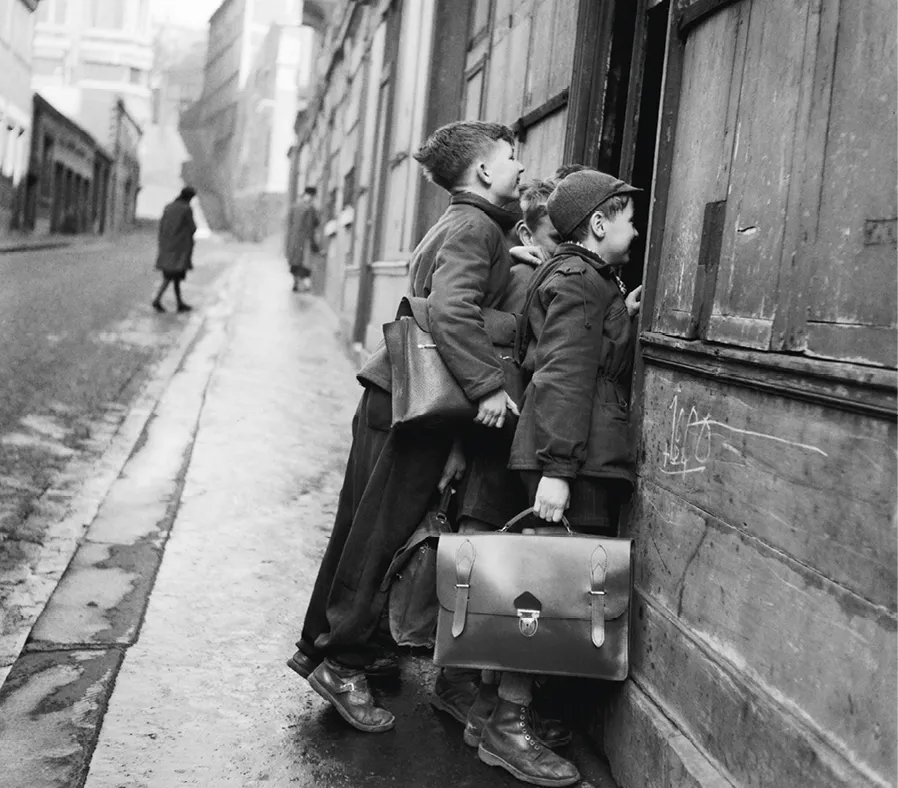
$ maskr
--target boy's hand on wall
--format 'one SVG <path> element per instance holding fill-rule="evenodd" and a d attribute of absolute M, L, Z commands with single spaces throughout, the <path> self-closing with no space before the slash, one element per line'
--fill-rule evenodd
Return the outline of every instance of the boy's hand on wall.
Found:
<path fill-rule="evenodd" d="M 627 295 L 625 301 L 629 316 L 632 317 L 640 313 L 641 306 L 641 299 L 643 287 L 641 284 Z"/>
<path fill-rule="evenodd" d="M 506 410 L 511 410 L 516 416 L 520 416 L 518 407 L 514 401 L 504 389 L 500 389 L 479 401 L 478 406 L 478 412 L 474 420 L 484 426 L 500 428 L 504 426 L 506 415 Z"/>
<path fill-rule="evenodd" d="M 536 514 L 542 519 L 552 522 L 560 522 L 564 513 L 570 502 L 570 488 L 568 480 L 563 478 L 556 478 L 543 476 L 540 481 L 537 490 L 533 507 Z"/>

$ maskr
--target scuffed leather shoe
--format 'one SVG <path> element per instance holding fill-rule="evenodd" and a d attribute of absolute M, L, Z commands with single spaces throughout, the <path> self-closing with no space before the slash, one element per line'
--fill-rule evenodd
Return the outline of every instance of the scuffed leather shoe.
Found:
<path fill-rule="evenodd" d="M 545 745 L 550 748 L 555 749 L 565 746 L 571 742 L 572 738 L 572 732 L 562 722 L 558 720 L 541 717 L 536 711 L 531 708 L 530 710 L 532 727 L 538 739 Z"/>
<path fill-rule="evenodd" d="M 398 678 L 400 671 L 399 661 L 398 657 L 392 654 L 385 654 L 366 666 L 364 672 L 369 679 L 391 679 Z M 297 650 L 292 657 L 287 660 L 286 665 L 307 680 L 309 676 L 320 663 L 310 657 L 300 650 Z"/>
<path fill-rule="evenodd" d="M 530 724 L 530 715 L 528 707 L 510 702 L 499 698 L 492 716 L 484 728 L 477 756 L 486 764 L 503 768 L 519 780 L 529 784 L 551 788 L 573 785 L 581 779 L 576 766 L 543 745 L 537 738 Z"/>
<path fill-rule="evenodd" d="M 359 672 L 341 676 L 331 666 L 326 659 L 308 677 L 309 684 L 317 693 L 330 702 L 340 715 L 352 726 L 358 730 L 368 733 L 384 732 L 394 727 L 395 719 L 392 713 L 375 705 L 364 672 Z"/>
<path fill-rule="evenodd" d="M 467 716 L 463 737 L 466 744 L 475 748 L 479 746 L 483 730 L 494 710 L 498 699 L 498 684 L 481 683 L 474 701 Z"/>
<path fill-rule="evenodd" d="M 471 681 L 462 681 L 456 682 L 448 681 L 441 672 L 437 678 L 430 698 L 430 702 L 432 706 L 450 715 L 464 726 L 470 710 L 474 702 L 478 689 L 476 684 Z"/>

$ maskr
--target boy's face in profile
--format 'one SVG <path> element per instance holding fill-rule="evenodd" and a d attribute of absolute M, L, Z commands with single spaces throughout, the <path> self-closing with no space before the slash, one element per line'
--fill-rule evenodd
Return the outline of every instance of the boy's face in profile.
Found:
<path fill-rule="evenodd" d="M 621 264 L 629 261 L 629 251 L 632 243 L 639 234 L 632 223 L 634 212 L 633 200 L 630 200 L 624 209 L 609 219 L 603 216 L 602 223 L 605 233 L 604 237 L 600 242 L 602 247 L 601 255 L 605 261 L 611 264 Z"/>
<path fill-rule="evenodd" d="M 513 200 L 517 200 L 520 194 L 519 189 L 520 177 L 524 170 L 524 166 L 516 159 L 513 146 L 504 140 L 497 140 L 489 152 L 483 159 L 482 163 L 491 178 L 490 191 L 496 200 L 497 204 Z"/>
<path fill-rule="evenodd" d="M 554 226 L 548 216 L 544 214 L 537 222 L 535 228 L 531 230 L 525 223 L 521 222 L 518 229 L 518 234 L 522 244 L 526 246 L 534 246 L 539 248 L 543 260 L 549 260 L 555 253 L 557 246 L 561 243 L 561 239 Z"/>

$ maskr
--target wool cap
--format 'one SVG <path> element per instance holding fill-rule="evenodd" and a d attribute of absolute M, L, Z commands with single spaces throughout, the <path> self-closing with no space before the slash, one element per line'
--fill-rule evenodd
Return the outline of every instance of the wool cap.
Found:
<path fill-rule="evenodd" d="M 610 198 L 621 195 L 637 193 L 643 191 L 608 174 L 589 169 L 573 172 L 560 181 L 548 199 L 546 208 L 550 219 L 561 238 L 569 239 L 575 228 Z"/>

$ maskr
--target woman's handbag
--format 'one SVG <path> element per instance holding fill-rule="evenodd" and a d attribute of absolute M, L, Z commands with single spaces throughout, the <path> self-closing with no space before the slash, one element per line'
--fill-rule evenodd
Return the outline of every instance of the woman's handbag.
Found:
<path fill-rule="evenodd" d="M 392 426 L 434 426 L 454 421 L 471 421 L 477 413 L 477 406 L 470 401 L 440 356 L 429 330 L 426 299 L 405 297 L 401 300 L 396 320 L 384 325 L 384 337 L 390 361 L 392 381 Z"/>
<path fill-rule="evenodd" d="M 620 681 L 627 678 L 632 570 L 632 540 L 623 538 L 602 538 L 572 533 L 566 519 L 562 535 L 518 534 L 510 530 L 534 510 L 529 509 L 516 516 L 497 533 L 448 534 L 440 538 L 437 556 L 437 590 L 439 610 L 434 660 L 437 665 L 595 678 Z"/>
<path fill-rule="evenodd" d="M 389 587 L 389 601 L 388 608 L 390 632 L 397 645 L 404 646 L 433 648 L 438 609 L 436 591 L 436 553 L 439 537 L 452 531 L 447 512 L 453 489 L 447 485 L 436 510 L 428 512 L 423 521 L 401 549 L 397 551 L 385 576 L 381 590 L 386 591 Z"/>

